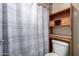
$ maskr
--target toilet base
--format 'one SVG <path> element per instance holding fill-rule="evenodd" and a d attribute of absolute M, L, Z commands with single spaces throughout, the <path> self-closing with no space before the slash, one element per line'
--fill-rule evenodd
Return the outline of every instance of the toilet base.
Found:
<path fill-rule="evenodd" d="M 44 56 L 59 56 L 57 54 L 53 53 L 48 53 Z"/>

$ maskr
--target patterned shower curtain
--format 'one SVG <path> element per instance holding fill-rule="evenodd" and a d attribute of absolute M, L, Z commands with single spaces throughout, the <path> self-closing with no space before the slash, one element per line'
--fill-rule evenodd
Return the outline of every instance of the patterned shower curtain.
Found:
<path fill-rule="evenodd" d="M 3 32 L 6 33 L 5 36 L 4 35 L 2 36 L 2 31 L 0 34 L 0 38 L 1 38 L 0 41 L 2 39 L 1 37 L 5 37 L 7 38 L 3 38 L 5 44 L 1 45 L 0 46 L 1 47 L 4 49 L 1 49 L 0 47 L 0 52 L 0 54 L 2 50 L 3 51 L 3 53 L 2 51 L 3 55 L 7 55 L 8 53 L 8 55 L 17 56 L 44 56 L 47 52 L 48 54 L 49 49 L 48 32 L 48 17 L 49 19 L 48 15 L 48 11 L 47 9 L 42 7 L 43 6 L 39 6 L 35 3 L 10 3 L 6 4 L 4 3 L 2 7 L 3 10 L 4 8 L 3 17 L 4 15 L 3 19 L 4 18 L 3 20 L 0 15 L 0 21 L 4 20 L 3 24 L 5 24 L 2 29 L 4 29 L 5 25 L 7 27 Z M 2 12 L 1 8 L 1 4 L 0 7 L 0 11 L 1 9 L 0 14 L 1 16 L 1 10 Z M 1 21 L 0 24 L 2 24 Z M 7 46 L 6 44 L 7 42 Z M 6 47 L 6 51 L 5 49 Z"/>

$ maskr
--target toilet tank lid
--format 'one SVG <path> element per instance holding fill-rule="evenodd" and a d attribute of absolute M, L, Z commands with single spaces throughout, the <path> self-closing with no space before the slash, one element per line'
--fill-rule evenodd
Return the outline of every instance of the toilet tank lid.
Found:
<path fill-rule="evenodd" d="M 62 45 L 69 46 L 69 44 L 65 42 L 56 40 L 52 40 L 53 43 L 61 44 Z"/>

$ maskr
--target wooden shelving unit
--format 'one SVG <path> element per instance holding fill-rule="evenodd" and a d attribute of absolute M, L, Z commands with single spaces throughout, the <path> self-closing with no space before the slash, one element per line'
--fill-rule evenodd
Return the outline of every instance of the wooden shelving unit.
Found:
<path fill-rule="evenodd" d="M 67 36 L 58 34 L 58 35 L 51 32 L 53 32 L 53 28 L 57 26 L 62 27 L 63 27 L 67 26 L 71 28 L 72 27 L 71 22 L 71 7 L 70 7 L 66 9 L 61 11 L 54 14 L 51 14 L 49 17 L 49 52 L 52 52 L 52 40 L 51 42 L 52 39 L 56 40 L 65 41 L 63 42 L 68 42 L 70 45 L 70 55 L 73 55 L 71 54 L 72 44 L 72 34 L 71 36 Z"/>

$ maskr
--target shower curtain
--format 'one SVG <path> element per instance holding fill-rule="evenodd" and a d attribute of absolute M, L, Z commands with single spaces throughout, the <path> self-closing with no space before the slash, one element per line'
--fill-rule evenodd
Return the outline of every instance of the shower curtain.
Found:
<path fill-rule="evenodd" d="M 2 32 L 3 34 L 2 29 L 2 4 L 0 4 L 0 55 L 2 55 L 3 51 L 3 40 L 2 35 L 3 37 Z"/>
<path fill-rule="evenodd" d="M 45 8 L 41 6 L 39 6 L 35 3 L 7 3 L 9 4 L 5 3 L 1 4 L 3 5 L 4 13 L 5 15 L 3 24 L 5 24 L 4 27 L 6 26 L 7 28 L 2 32 L 6 33 L 8 33 L 2 36 L 7 38 L 4 38 L 4 42 L 6 43 L 7 41 L 7 46 L 5 43 L 4 45 L 3 43 L 3 47 L 2 51 L 3 49 L 3 54 L 7 54 L 13 56 L 44 56 L 47 52 L 48 54 L 49 49 L 48 32 L 48 17 L 49 19 L 48 14 L 48 9 Z M 2 37 L 0 32 L 0 38 Z M 1 11 L 1 6 L 0 9 Z M 7 50 L 4 49 L 6 48 Z M 1 19 L 1 15 L 0 17 Z M 0 49 L 1 51 L 1 47 Z"/>

